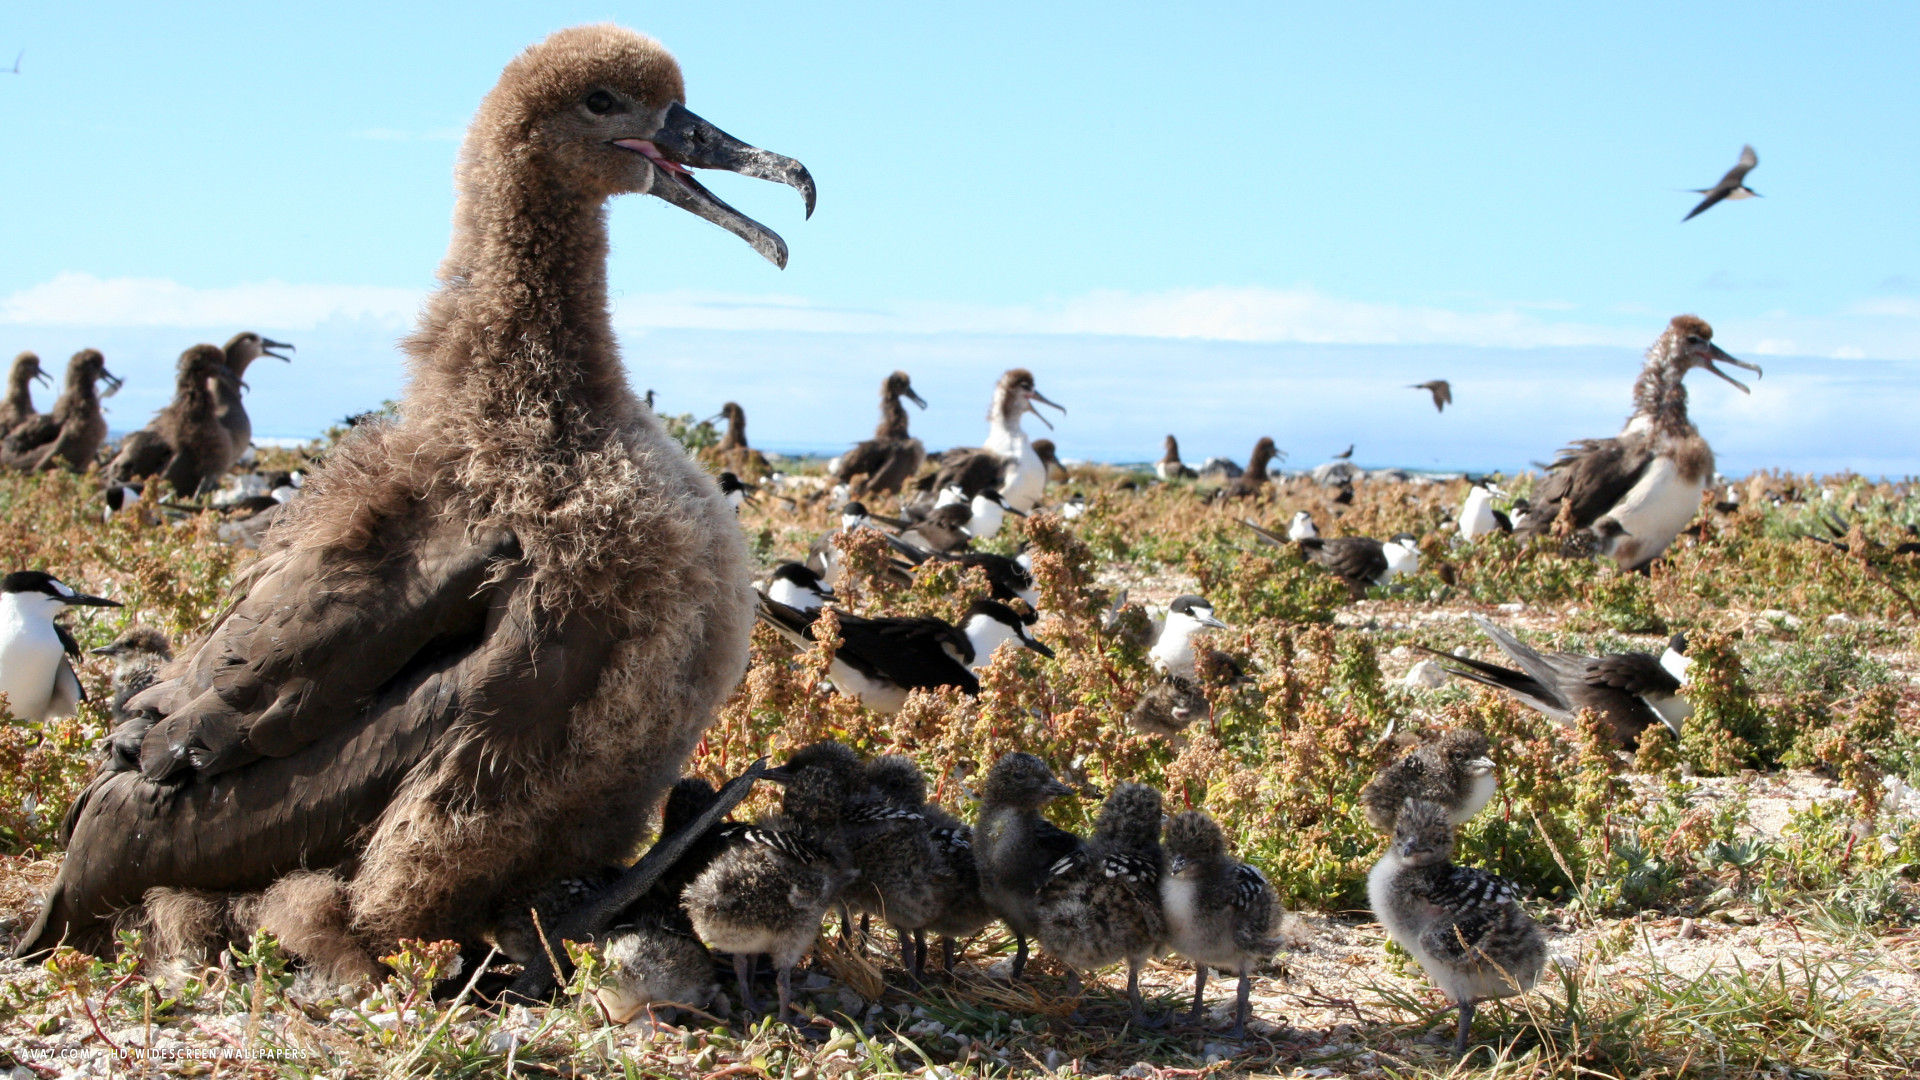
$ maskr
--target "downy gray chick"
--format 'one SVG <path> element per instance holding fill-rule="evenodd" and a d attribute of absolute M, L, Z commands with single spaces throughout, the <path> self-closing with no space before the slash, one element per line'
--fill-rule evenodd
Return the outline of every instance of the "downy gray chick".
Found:
<path fill-rule="evenodd" d="M 1043 818 L 1039 810 L 1055 798 L 1074 794 L 1074 789 L 1056 779 L 1047 764 L 1030 753 L 1016 752 L 1003 756 L 989 771 L 981 790 L 981 811 L 973 832 L 973 847 L 983 901 L 1015 934 L 1017 946 L 1009 977 L 1018 980 L 1028 959 L 1028 940 L 1037 933 L 1037 892 L 1055 863 L 1080 849 L 1081 840 Z"/>
<path fill-rule="evenodd" d="M 1250 1011 L 1251 972 L 1255 965 L 1273 956 L 1281 942 L 1270 934 L 1277 905 L 1272 887 L 1258 869 L 1229 856 L 1220 827 L 1203 813 L 1189 810 L 1173 817 L 1164 830 L 1168 867 L 1160 887 L 1171 949 L 1194 963 L 1197 971 L 1190 1021 L 1198 1023 L 1203 1011 L 1203 994 L 1209 966 L 1231 972 L 1239 977 L 1233 1039 L 1243 1038 Z"/>
<path fill-rule="evenodd" d="M 1358 797 L 1368 821 L 1381 831 L 1392 832 L 1396 815 L 1410 798 L 1439 804 L 1447 810 L 1452 824 L 1463 824 L 1483 808 L 1499 787 L 1487 737 L 1479 731 L 1461 728 L 1448 730 L 1432 741 L 1416 747 L 1382 770 L 1363 789 Z"/>
<path fill-rule="evenodd" d="M 804 748 L 766 775 L 787 785 L 781 811 L 753 826 L 730 830 L 733 842 L 687 887 L 683 902 L 698 937 L 711 949 L 732 954 L 743 1005 L 750 1011 L 759 1011 L 749 988 L 753 958 L 768 954 L 777 970 L 779 1016 L 790 1017 L 791 971 L 816 940 L 825 911 L 843 888 L 859 876 L 849 865 L 840 833 L 842 808 L 861 765 L 851 749 L 827 741 Z"/>
<path fill-rule="evenodd" d="M 918 767 L 905 756 L 889 755 L 867 761 L 842 823 L 851 863 L 861 876 L 843 895 L 851 910 L 880 916 L 898 932 L 902 968 L 916 981 L 921 975 L 921 960 L 913 940 L 940 912 L 945 894 L 953 882 L 938 875 L 926 811 L 926 782 Z"/>
<path fill-rule="evenodd" d="M 1134 1023 L 1146 1024 L 1138 986 L 1139 967 L 1164 946 L 1168 931 L 1159 890 L 1165 864 L 1161 845 L 1162 797 L 1156 789 L 1128 781 L 1116 786 L 1101 808 L 1092 834 L 1080 849 L 1054 863 L 1037 895 L 1037 926 L 1040 942 L 1073 972 L 1070 992 L 1078 992 L 1081 971 L 1101 968 L 1123 959 L 1128 962 L 1128 998 Z"/>
<path fill-rule="evenodd" d="M 1410 799 L 1397 816 L 1392 844 L 1370 873 L 1368 885 L 1371 908 L 1393 940 L 1414 957 L 1437 987 L 1459 1007 L 1456 1057 L 1466 1053 L 1474 1008 L 1479 1001 L 1521 995 L 1535 986 L 1548 953 L 1540 928 L 1526 912 L 1512 883 L 1485 871 L 1451 863 L 1455 827 L 1446 808 L 1434 802 Z"/>

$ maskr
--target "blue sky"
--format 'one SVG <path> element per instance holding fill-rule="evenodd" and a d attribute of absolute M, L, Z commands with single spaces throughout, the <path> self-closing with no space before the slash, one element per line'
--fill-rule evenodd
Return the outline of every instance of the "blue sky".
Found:
<path fill-rule="evenodd" d="M 164 395 L 180 348 L 245 326 L 302 344 L 298 370 L 252 377 L 257 430 L 299 435 L 398 390 L 392 341 L 408 324 L 447 240 L 451 164 L 465 120 L 512 53 L 560 25 L 610 19 L 659 36 L 686 68 L 690 107 L 744 139 L 805 160 L 820 183 L 820 210 L 805 222 L 791 190 L 726 176 L 711 186 L 786 236 L 794 257 L 783 273 L 708 224 L 645 197 L 615 204 L 612 277 L 633 380 L 692 412 L 741 399 L 760 443 L 824 446 L 870 428 L 873 387 L 895 365 L 951 391 L 917 419 L 931 444 L 977 440 L 987 386 L 1003 365 L 1025 362 L 1072 411 L 1058 434 L 1064 452 L 1111 459 L 1155 457 L 1160 434 L 1180 431 L 1191 455 L 1235 453 L 1266 431 L 1306 461 L 1356 440 L 1371 461 L 1512 467 L 1619 424 L 1640 350 L 1681 310 L 1708 317 L 1726 348 L 1769 367 L 1750 401 L 1707 379 L 1695 387 L 1697 417 L 1727 464 L 1920 473 L 1908 422 L 1860 422 L 1920 388 L 1920 126 L 1912 117 L 1920 6 L 1616 5 L 1580 13 L 1549 5 L 781 5 L 367 4 L 11 5 L 0 19 L 0 63 L 25 50 L 21 74 L 0 79 L 0 347 L 57 355 L 97 342 L 131 384 L 116 401 L 115 426 L 137 425 Z M 1746 142 L 1759 149 L 1753 199 L 1678 222 Z M 1454 380 L 1462 409 L 1440 418 L 1400 381 L 1412 371 Z"/>

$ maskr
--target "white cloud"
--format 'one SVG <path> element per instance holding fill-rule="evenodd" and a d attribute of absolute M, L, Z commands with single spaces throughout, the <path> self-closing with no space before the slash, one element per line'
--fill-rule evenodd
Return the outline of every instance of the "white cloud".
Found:
<path fill-rule="evenodd" d="M 1060 335 L 1279 344 L 1432 345 L 1514 348 L 1569 346 L 1643 347 L 1657 329 L 1646 315 L 1610 312 L 1588 322 L 1538 302 L 1464 309 L 1351 300 L 1307 288 L 1217 287 L 1141 292 L 1101 291 L 1010 306 L 912 301 L 885 307 L 833 307 L 788 294 L 748 295 L 678 291 L 635 293 L 615 298 L 615 324 L 629 334 L 662 329 L 913 335 Z M 0 299 L 0 325 L 195 328 L 247 324 L 295 332 L 336 320 L 371 321 L 399 330 L 412 325 L 426 293 L 402 288 L 267 282 L 203 289 L 160 278 L 101 278 L 72 271 Z M 1863 301 L 1838 314 L 1806 316 L 1777 311 L 1751 317 L 1715 319 L 1719 339 L 1737 354 L 1920 359 L 1920 301 L 1881 298 Z"/>
<path fill-rule="evenodd" d="M 135 278 L 101 279 L 85 273 L 68 272 L 0 299 L 0 323 L 43 326 L 196 327 L 248 324 L 277 328 L 286 331 L 307 329 L 333 319 L 369 319 L 405 327 L 415 318 L 424 294 L 415 290 L 370 286 L 292 284 L 274 281 L 213 288 L 196 288 L 165 279 Z"/>
<path fill-rule="evenodd" d="M 1920 317 L 1920 299 L 1896 297 L 1886 297 L 1862 301 L 1851 306 L 1848 310 L 1850 314 L 1914 319 Z"/>

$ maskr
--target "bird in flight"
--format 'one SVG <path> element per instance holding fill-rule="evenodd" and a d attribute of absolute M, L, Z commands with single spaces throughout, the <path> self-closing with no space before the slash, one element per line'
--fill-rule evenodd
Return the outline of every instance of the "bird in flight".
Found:
<path fill-rule="evenodd" d="M 1422 389 L 1430 392 L 1437 412 L 1443 412 L 1446 405 L 1453 403 L 1450 385 L 1447 380 L 1432 380 L 1419 384 L 1411 384 L 1408 388 Z"/>
<path fill-rule="evenodd" d="M 8 69 L 0 69 L 0 73 L 8 73 L 17 75 L 21 73 L 20 63 L 24 56 L 24 49 L 16 55 L 15 63 Z"/>
<path fill-rule="evenodd" d="M 1745 177 L 1758 163 L 1757 155 L 1750 145 L 1744 145 L 1737 164 L 1726 173 L 1716 185 L 1707 189 L 1693 189 L 1695 193 L 1704 194 L 1704 198 L 1682 221 L 1690 220 L 1723 200 L 1729 199 L 1736 200 L 1755 197 L 1759 194 L 1745 186 Z"/>

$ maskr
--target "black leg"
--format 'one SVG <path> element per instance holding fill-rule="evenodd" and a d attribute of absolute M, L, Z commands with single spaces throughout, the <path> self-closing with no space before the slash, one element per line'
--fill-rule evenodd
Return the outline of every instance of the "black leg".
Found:
<path fill-rule="evenodd" d="M 1470 1040 L 1470 1026 L 1476 1003 L 1473 999 L 1467 999 L 1459 1003 L 1459 1020 L 1458 1033 L 1455 1045 L 1455 1054 L 1456 1058 L 1464 1056 L 1467 1052 Z"/>
<path fill-rule="evenodd" d="M 1142 997 L 1139 990 L 1138 978 L 1141 961 L 1137 958 L 1128 959 L 1128 996 L 1132 1023 L 1142 1028 L 1155 1029 L 1165 1026 L 1167 1017 L 1149 1018 L 1145 1012 Z"/>
<path fill-rule="evenodd" d="M 1251 972 L 1249 968 L 1242 970 L 1239 979 L 1236 1008 L 1236 1023 L 1232 1033 L 1232 1038 L 1239 1041 L 1245 1038 L 1247 1021 L 1250 1017 Z"/>
<path fill-rule="evenodd" d="M 923 977 L 928 953 L 925 929 L 917 929 L 913 932 L 914 944 L 914 952 L 913 971 L 917 979 Z"/>
<path fill-rule="evenodd" d="M 1199 1024 L 1203 1016 L 1203 994 L 1208 976 L 1208 967 L 1204 964 L 1197 964 L 1195 981 L 1193 1002 L 1188 1019 L 1189 1023 Z"/>
<path fill-rule="evenodd" d="M 949 936 L 944 936 L 940 939 L 943 956 L 943 969 L 948 975 L 952 975 L 956 959 L 956 944 L 953 938 Z"/>
<path fill-rule="evenodd" d="M 916 962 L 916 951 L 914 945 L 912 932 L 905 929 L 897 929 L 901 962 L 904 970 L 910 983 L 917 983 L 919 979 L 919 971 Z"/>
<path fill-rule="evenodd" d="M 1026 937 L 1016 931 L 1016 954 L 1012 964 L 1010 975 L 1010 981 L 1016 981 L 1020 979 L 1028 959 L 1028 946 Z"/>
<path fill-rule="evenodd" d="M 743 1008 L 750 1015 L 759 1012 L 759 1007 L 751 992 L 751 979 L 754 957 L 746 954 L 735 954 L 733 964 Z"/>

